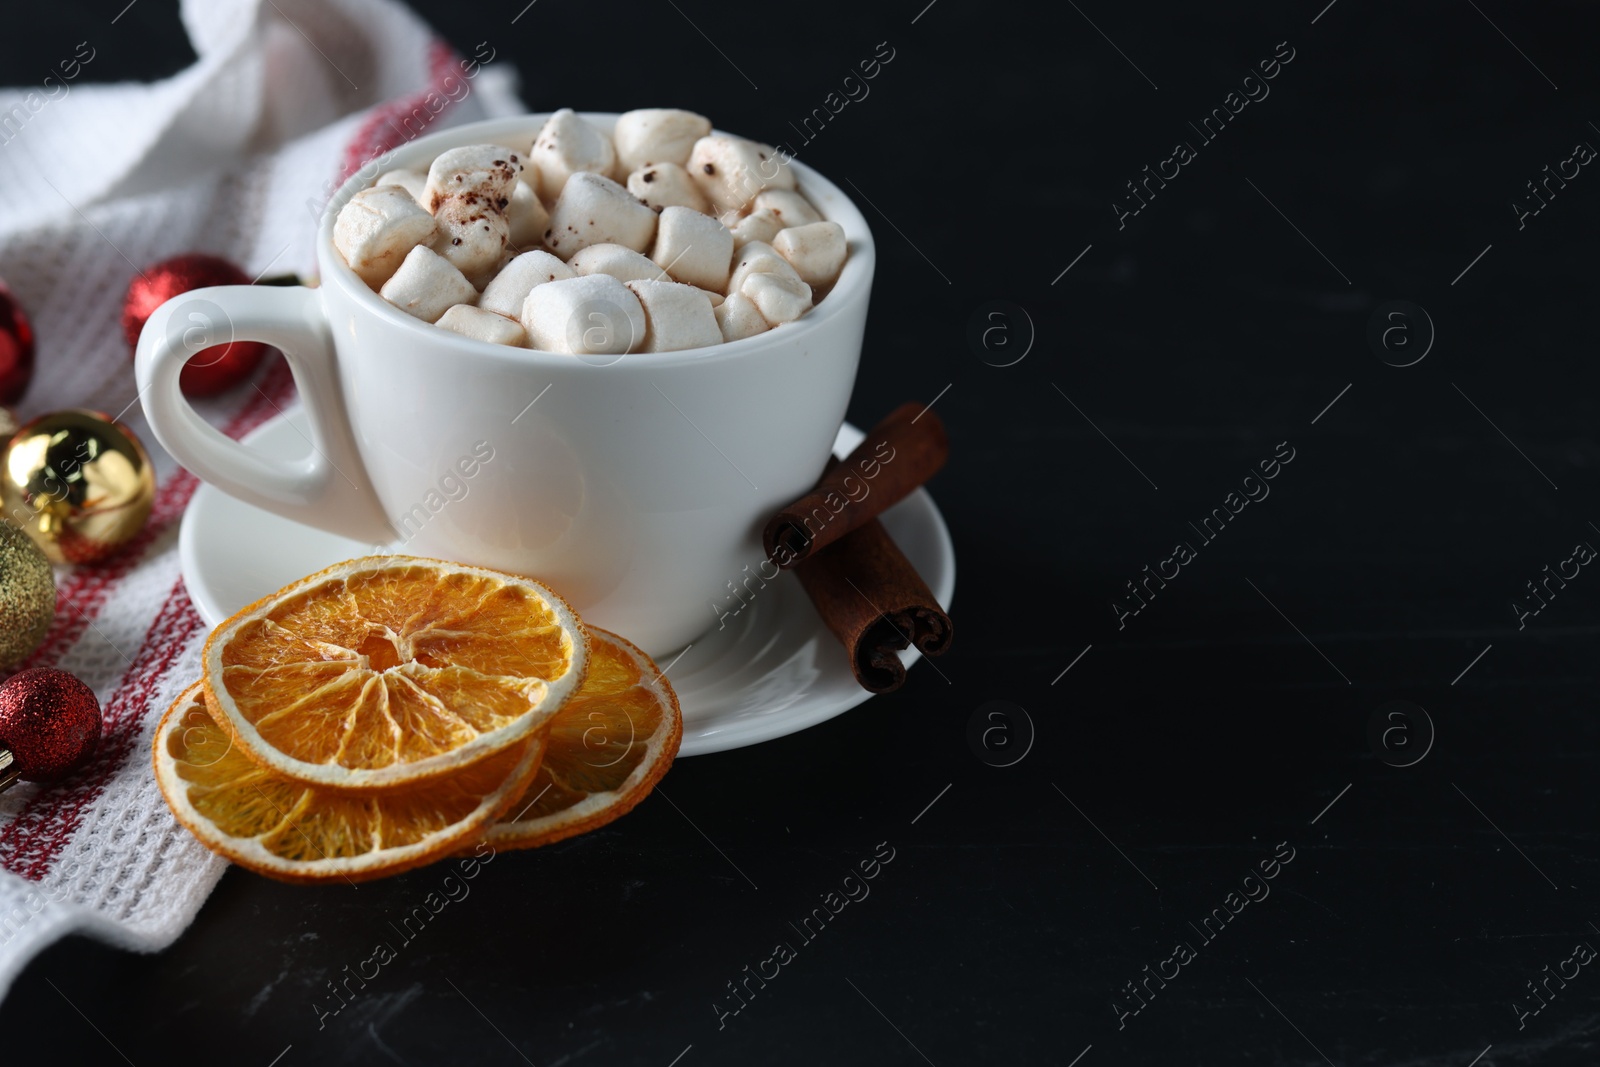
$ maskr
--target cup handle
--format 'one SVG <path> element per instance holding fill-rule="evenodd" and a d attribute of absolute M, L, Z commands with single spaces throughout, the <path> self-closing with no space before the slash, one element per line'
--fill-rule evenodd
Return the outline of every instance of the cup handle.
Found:
<path fill-rule="evenodd" d="M 371 544 L 385 544 L 395 537 L 359 456 L 343 400 L 332 337 L 318 289 L 245 285 L 200 288 L 170 299 L 151 314 L 142 331 L 136 351 L 136 379 L 146 415 L 157 440 L 189 471 L 232 496 L 294 521 Z M 181 393 L 179 378 L 185 362 L 197 351 L 233 340 L 254 340 L 280 347 L 288 362 L 310 421 L 311 452 L 298 461 L 270 458 L 227 437 L 199 416 Z"/>

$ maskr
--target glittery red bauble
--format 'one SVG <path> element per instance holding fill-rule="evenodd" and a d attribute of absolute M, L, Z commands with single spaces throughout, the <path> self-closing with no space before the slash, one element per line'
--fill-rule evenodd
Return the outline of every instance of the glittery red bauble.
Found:
<path fill-rule="evenodd" d="M 135 350 L 145 322 L 157 308 L 171 298 L 194 289 L 222 285 L 249 285 L 252 280 L 239 268 L 221 257 L 192 252 L 153 264 L 131 280 L 124 301 L 121 322 L 131 353 Z M 258 341 L 233 340 L 195 352 L 180 374 L 180 388 L 189 396 L 208 396 L 228 389 L 248 376 L 266 353 L 267 346 Z M 227 324 L 207 323 L 208 328 L 227 329 Z"/>
<path fill-rule="evenodd" d="M 0 743 L 11 750 L 24 780 L 48 782 L 63 777 L 84 763 L 92 755 L 101 735 L 101 709 L 92 689 L 69 673 L 55 668 L 34 668 L 20 672 L 0 686 Z"/>
<path fill-rule="evenodd" d="M 34 368 L 35 345 L 34 334 L 28 318 L 9 290 L 0 282 L 0 404 L 13 404 L 22 397 L 31 381 Z"/>

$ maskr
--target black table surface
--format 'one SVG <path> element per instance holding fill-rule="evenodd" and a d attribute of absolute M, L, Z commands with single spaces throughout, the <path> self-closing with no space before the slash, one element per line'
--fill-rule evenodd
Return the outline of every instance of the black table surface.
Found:
<path fill-rule="evenodd" d="M 1583 565 L 1600 543 L 1593 250 L 1600 215 L 1594 5 L 1346 0 L 1244 5 L 976 4 L 969 0 L 751 5 L 690 0 L 620 6 L 502 0 L 419 6 L 463 54 L 484 40 L 519 69 L 530 108 L 690 106 L 727 128 L 790 143 L 802 159 L 858 191 L 880 247 L 873 311 L 850 419 L 867 425 L 905 399 L 935 400 L 954 440 L 952 462 L 931 484 L 959 553 L 954 650 L 892 693 L 799 735 L 675 765 L 659 795 L 607 829 L 538 852 L 501 855 L 335 1015 L 330 993 L 444 878 L 437 867 L 361 887 L 290 888 L 232 868 L 183 938 L 159 956 L 136 956 L 72 937 L 38 957 L 0 1008 L 5 1045 L 63 1062 L 601 1064 L 889 1063 L 1488 1065 L 1596 1063 L 1600 1041 L 1596 857 L 1600 748 L 1593 691 L 1600 580 Z M 102 32 L 95 77 L 157 77 L 190 62 L 172 5 L 146 0 Z M 123 0 L 49 4 L 29 34 L 0 34 L 7 69 L 82 38 Z M 855 94 L 806 144 L 793 126 Z M 894 56 L 868 83 L 845 79 L 884 51 Z"/>

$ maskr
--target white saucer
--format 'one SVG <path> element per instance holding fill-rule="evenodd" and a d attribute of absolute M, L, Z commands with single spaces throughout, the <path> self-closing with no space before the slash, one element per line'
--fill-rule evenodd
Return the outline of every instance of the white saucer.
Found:
<path fill-rule="evenodd" d="M 787 735 L 839 715 L 872 696 L 855 681 L 843 648 L 820 620 L 795 577 L 785 573 L 765 587 L 724 628 L 703 634 L 678 658 L 661 661 L 680 699 L 685 728 L 680 753 L 686 756 L 728 750 Z M 244 606 L 296 580 L 339 561 L 372 553 L 371 546 L 288 521 L 235 499 L 208 485 L 201 485 L 191 500 L 180 531 L 180 561 L 188 592 L 200 615 L 213 627 Z M 919 490 L 882 515 L 889 532 L 947 610 L 954 590 L 954 548 L 942 518 L 927 491 Z M 247 444 L 273 457 L 294 458 L 310 452 L 304 412 L 298 407 L 260 427 L 245 438 Z M 847 423 L 841 429 L 834 450 L 842 458 L 865 434 Z M 920 654 L 909 648 L 900 657 L 909 666 Z"/>

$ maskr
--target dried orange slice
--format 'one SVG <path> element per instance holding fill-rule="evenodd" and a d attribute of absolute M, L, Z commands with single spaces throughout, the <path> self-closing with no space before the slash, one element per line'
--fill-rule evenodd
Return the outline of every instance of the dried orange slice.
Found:
<path fill-rule="evenodd" d="M 588 640 L 575 614 L 559 596 L 530 579 L 475 567 L 403 556 L 373 556 L 341 563 L 301 580 L 242 610 L 213 631 L 203 651 L 204 682 L 211 707 L 246 756 L 273 772 L 321 787 L 363 791 L 412 784 L 453 772 L 533 736 L 580 685 L 587 667 Z"/>
<path fill-rule="evenodd" d="M 157 783 L 177 819 L 209 849 L 260 874 L 288 882 L 358 881 L 391 875 L 427 863 L 480 838 L 484 827 L 521 794 L 540 762 L 545 739 L 536 735 L 452 775 L 371 795 L 321 789 L 273 773 L 245 757 L 207 707 L 202 683 L 196 683 L 179 696 L 159 722 L 152 747 Z"/>
<path fill-rule="evenodd" d="M 682 720 L 676 694 L 650 658 L 623 638 L 590 626 L 591 646 L 588 675 L 581 689 L 555 714 L 548 731 L 546 753 L 537 773 L 524 792 L 486 833 L 485 840 L 496 849 L 531 848 L 559 841 L 607 824 L 629 811 L 650 792 L 671 765 L 682 738 Z"/>

